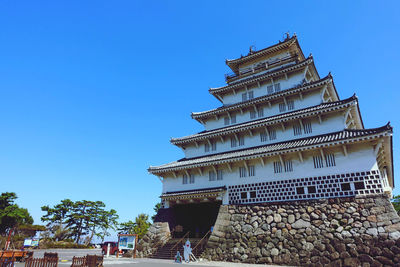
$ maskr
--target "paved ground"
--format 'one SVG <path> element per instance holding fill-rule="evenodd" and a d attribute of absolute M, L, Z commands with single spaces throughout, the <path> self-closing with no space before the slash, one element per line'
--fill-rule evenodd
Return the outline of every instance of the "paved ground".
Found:
<path fill-rule="evenodd" d="M 108 258 L 104 257 L 104 265 L 108 267 L 124 267 L 130 265 L 137 267 L 169 267 L 172 265 L 180 265 L 170 260 L 149 259 L 145 258 L 141 259 L 119 258 L 114 257 L 116 256 L 111 256 Z M 101 249 L 48 249 L 46 250 L 34 250 L 34 257 L 37 258 L 43 257 L 44 252 L 54 252 L 58 253 L 60 261 L 59 264 L 60 267 L 66 267 L 71 265 L 72 257 L 75 256 L 84 256 L 88 254 L 95 255 L 93 254 L 101 255 Z M 219 262 L 201 261 L 199 262 L 183 263 L 183 265 L 201 266 L 228 267 L 229 266 L 236 267 L 248 267 L 259 266 L 261 265 L 249 264 L 242 264 L 226 262 Z M 25 267 L 24 263 L 16 263 L 15 266 L 18 267 Z M 265 266 L 272 266 L 270 265 L 262 265 Z M 126 266 L 119 266 L 124 265 Z"/>

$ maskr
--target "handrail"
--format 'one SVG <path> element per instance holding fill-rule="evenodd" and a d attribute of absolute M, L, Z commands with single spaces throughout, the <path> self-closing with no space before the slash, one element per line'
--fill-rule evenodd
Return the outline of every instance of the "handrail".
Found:
<path fill-rule="evenodd" d="M 152 247 L 152 248 L 156 248 L 160 243 L 164 241 L 165 240 L 161 239 L 153 246 Z M 172 233 L 175 231 L 173 230 L 169 232 L 167 236 L 167 238 L 170 236 L 172 236 Z"/>
<path fill-rule="evenodd" d="M 193 251 L 195 251 L 199 245 L 203 242 L 203 239 L 204 241 L 206 237 L 211 233 L 211 228 L 201 239 L 192 250 Z"/>
<path fill-rule="evenodd" d="M 177 245 L 179 245 L 182 241 L 183 240 L 187 237 L 188 234 L 189 236 L 190 231 L 188 231 L 181 239 L 177 241 L 177 242 L 170 250 L 170 255 L 172 258 L 173 254 L 172 255 L 173 251 Z"/>

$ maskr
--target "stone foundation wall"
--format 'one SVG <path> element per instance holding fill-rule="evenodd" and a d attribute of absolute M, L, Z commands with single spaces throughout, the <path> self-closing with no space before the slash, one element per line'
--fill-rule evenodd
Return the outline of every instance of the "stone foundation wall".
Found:
<path fill-rule="evenodd" d="M 155 222 L 149 227 L 148 231 L 145 235 L 139 242 L 137 248 L 137 257 L 147 257 L 153 254 L 157 249 L 157 247 L 163 246 L 170 238 L 170 231 L 169 227 L 168 222 Z"/>
<path fill-rule="evenodd" d="M 252 205 L 233 205 L 221 206 L 214 230 L 208 242 L 207 247 L 202 257 L 212 260 L 219 260 L 236 262 L 281 264 L 299 266 L 385 266 L 400 266 L 400 219 L 386 195 L 374 195 L 376 196 L 316 200 L 308 201 Z"/>

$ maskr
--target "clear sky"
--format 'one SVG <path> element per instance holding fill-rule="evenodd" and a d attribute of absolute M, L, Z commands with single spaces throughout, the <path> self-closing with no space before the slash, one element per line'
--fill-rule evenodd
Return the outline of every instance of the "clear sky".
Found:
<path fill-rule="evenodd" d="M 399 167 L 399 87 L 400 1 L 390 1 L 170 1 L 22 1 L 0 0 L 0 192 L 16 192 L 19 197 L 17 203 L 30 211 L 36 223 L 40 223 L 41 206 L 56 204 L 65 197 L 74 200 L 101 200 L 118 211 L 122 222 L 132 219 L 142 212 L 151 214 L 161 192 L 161 182 L 146 171 L 149 166 L 163 164 L 183 157 L 183 151 L 169 143 L 169 138 L 183 136 L 203 130 L 200 124 L 190 118 L 190 112 L 207 110 L 220 106 L 219 102 L 208 93 L 208 87 L 224 86 L 224 74 L 230 72 L 224 60 L 247 54 L 250 44 L 260 49 L 282 40 L 285 32 L 296 33 L 306 56 L 313 54 L 319 72 L 322 77 L 331 71 L 341 99 L 357 93 L 365 126 L 369 128 L 382 126 L 390 121 L 394 128 L 394 165 Z M 396 194 L 400 194 L 400 179 L 395 168 Z"/>

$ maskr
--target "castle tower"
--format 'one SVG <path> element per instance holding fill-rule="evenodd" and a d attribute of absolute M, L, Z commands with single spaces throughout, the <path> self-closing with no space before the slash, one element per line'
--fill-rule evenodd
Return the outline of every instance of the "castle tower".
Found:
<path fill-rule="evenodd" d="M 247 56 L 225 61 L 234 73 L 226 75 L 226 86 L 208 89 L 210 93 L 223 104 L 218 108 L 206 111 L 192 113 L 192 117 L 204 126 L 204 131 L 192 135 L 172 139 L 171 143 L 181 148 L 185 155 L 182 159 L 159 166 L 151 166 L 148 171 L 162 180 L 162 205 L 165 210 L 175 209 L 174 217 L 171 227 L 182 224 L 185 230 L 205 232 L 200 228 L 209 227 L 200 221 L 215 220 L 219 205 L 229 205 L 262 203 L 381 194 L 385 192 L 390 194 L 394 186 L 392 148 L 392 127 L 388 124 L 379 128 L 365 129 L 356 95 L 340 99 L 331 74 L 321 78 L 315 66 L 312 55 L 305 58 L 295 35 L 277 44 L 258 51 L 250 50 Z M 179 212 L 188 212 L 196 210 L 191 220 L 180 218 Z M 211 210 L 215 213 L 209 217 L 205 214 Z"/>

